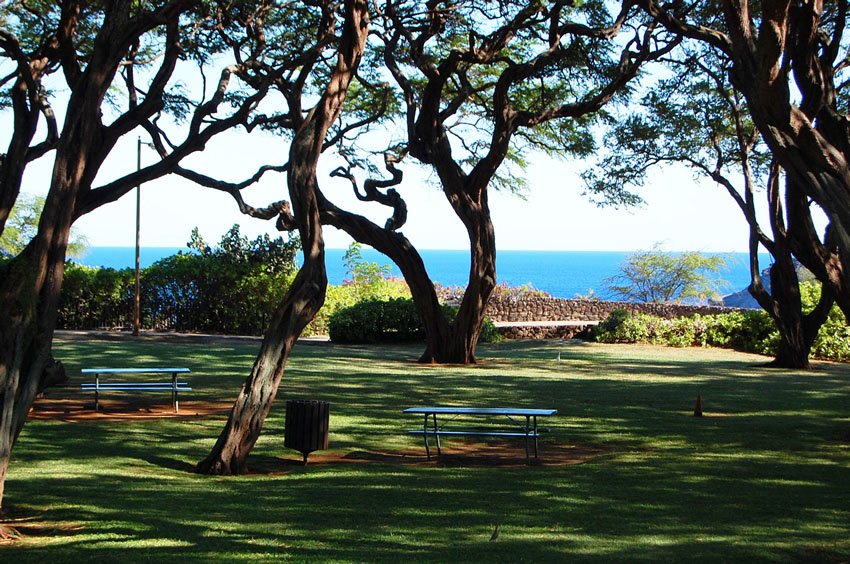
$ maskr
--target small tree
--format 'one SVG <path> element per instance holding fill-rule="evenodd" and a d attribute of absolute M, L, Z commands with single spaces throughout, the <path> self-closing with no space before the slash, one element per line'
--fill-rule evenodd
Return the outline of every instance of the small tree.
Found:
<path fill-rule="evenodd" d="M 355 241 L 350 244 L 344 255 L 343 260 L 346 266 L 347 276 L 345 283 L 355 287 L 358 301 L 377 297 L 378 288 L 391 273 L 390 265 L 383 265 L 363 259 L 362 252 L 363 245 Z"/>
<path fill-rule="evenodd" d="M 637 252 L 629 256 L 619 268 L 619 274 L 607 279 L 611 291 L 628 300 L 643 302 L 660 303 L 678 302 L 684 299 L 706 300 L 718 296 L 718 290 L 726 282 L 721 279 L 709 277 L 709 273 L 717 273 L 727 264 L 726 258 L 716 256 L 707 256 L 697 252 L 689 252 L 674 254 L 663 252 L 657 245 L 651 250 Z"/>
<path fill-rule="evenodd" d="M 45 200 L 44 196 L 34 196 L 21 194 L 18 199 L 8 218 L 5 228 L 0 236 L 0 257 L 6 256 L 11 257 L 19 254 L 36 234 L 38 230 L 38 225 Z M 67 253 L 67 257 L 76 258 L 82 255 L 88 243 L 85 238 L 78 233 L 72 227 Z"/>

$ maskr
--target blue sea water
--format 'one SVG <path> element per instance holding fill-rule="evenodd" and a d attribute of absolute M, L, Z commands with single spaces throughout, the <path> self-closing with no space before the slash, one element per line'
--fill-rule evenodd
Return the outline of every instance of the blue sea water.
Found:
<path fill-rule="evenodd" d="M 633 252 L 557 251 L 498 251 L 497 258 L 497 280 L 510 286 L 531 285 L 556 297 L 571 298 L 592 293 L 603 299 L 615 298 L 606 289 L 606 279 L 616 274 L 618 267 Z M 444 286 L 464 286 L 468 277 L 469 267 L 469 252 L 460 250 L 422 250 L 420 252 L 433 280 Z M 116 268 L 132 268 L 135 263 L 135 251 L 133 247 L 91 247 L 77 262 L 83 265 Z M 720 293 L 731 293 L 745 288 L 749 283 L 747 253 L 726 253 L 719 256 L 727 257 L 727 268 L 718 275 L 728 283 Z M 347 275 L 343 259 L 345 249 L 327 249 L 327 266 L 330 284 L 341 284 Z M 139 259 L 143 268 L 163 258 L 188 249 L 179 247 L 143 247 Z M 393 276 L 401 275 L 389 259 L 369 247 L 362 250 L 364 260 L 392 266 Z M 761 262 L 763 268 L 770 264 L 763 256 Z"/>

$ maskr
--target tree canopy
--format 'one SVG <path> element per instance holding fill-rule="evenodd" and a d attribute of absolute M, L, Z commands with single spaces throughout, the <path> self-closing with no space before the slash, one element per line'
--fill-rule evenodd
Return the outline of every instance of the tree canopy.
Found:
<path fill-rule="evenodd" d="M 717 277 L 709 276 L 719 272 L 727 263 L 726 258 L 719 256 L 707 256 L 698 252 L 666 253 L 657 246 L 651 250 L 637 252 L 631 255 L 620 265 L 618 274 L 608 279 L 610 290 L 628 301 L 655 303 L 671 303 L 686 300 L 696 300 L 704 303 L 708 300 L 717 298 L 724 281 Z"/>

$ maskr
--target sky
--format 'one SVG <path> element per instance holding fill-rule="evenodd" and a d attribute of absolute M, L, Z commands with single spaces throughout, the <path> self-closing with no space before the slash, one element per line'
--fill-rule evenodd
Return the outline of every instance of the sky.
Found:
<path fill-rule="evenodd" d="M 499 250 L 561 250 L 616 251 L 646 250 L 657 244 L 669 251 L 733 252 L 747 250 L 747 226 L 726 191 L 711 182 L 697 182 L 685 168 L 669 168 L 652 174 L 640 192 L 647 204 L 627 210 L 598 207 L 582 195 L 582 183 L 579 173 L 586 163 L 558 161 L 542 155 L 532 156 L 525 199 L 509 193 L 491 191 L 490 202 Z M 183 247 L 195 225 L 208 242 L 215 242 L 236 222 L 244 234 L 253 237 L 262 233 L 277 234 L 272 221 L 262 221 L 242 215 L 229 195 L 200 187 L 177 177 L 167 177 L 144 185 L 141 194 L 141 244 L 145 247 Z M 408 205 L 409 220 L 401 230 L 420 249 L 468 249 L 465 231 L 428 170 L 411 161 L 401 164 L 406 179 L 398 189 Z M 285 155 L 287 142 L 267 134 L 235 132 L 210 144 L 204 152 L 186 161 L 188 167 L 222 179 L 238 181 L 248 177 L 262 164 L 279 164 Z M 114 203 L 108 204 L 78 220 L 76 228 L 92 246 L 134 246 L 135 196 L 134 191 Z M 368 216 L 383 226 L 389 208 L 374 204 L 362 204 L 353 197 L 348 181 L 329 177 L 328 173 L 337 163 L 329 156 L 324 158 L 318 179 L 325 194 L 337 204 Z M 127 136 L 115 150 L 103 168 L 96 185 L 136 169 L 136 136 Z M 247 203 L 259 207 L 287 197 L 284 175 L 270 174 L 258 185 L 243 192 Z M 28 168 L 23 191 L 34 194 L 46 193 L 52 161 L 50 155 Z M 325 228 L 326 247 L 346 248 L 352 239 L 335 228 Z M 142 166 L 157 158 L 152 149 L 142 145 Z"/>

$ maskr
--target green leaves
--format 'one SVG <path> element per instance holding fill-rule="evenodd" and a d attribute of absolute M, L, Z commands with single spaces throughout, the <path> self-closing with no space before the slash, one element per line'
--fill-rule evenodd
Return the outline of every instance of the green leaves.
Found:
<path fill-rule="evenodd" d="M 642 200 L 634 190 L 643 184 L 647 171 L 654 167 L 662 167 L 679 162 L 692 169 L 696 175 L 714 179 L 734 179 L 740 177 L 743 163 L 747 162 L 757 178 L 766 176 L 770 157 L 755 131 L 754 126 L 739 95 L 728 81 L 728 62 L 706 48 L 695 52 L 691 46 L 666 62 L 665 77 L 647 85 L 640 106 L 619 115 L 612 114 L 604 133 L 605 147 L 593 166 L 582 174 L 587 192 L 602 205 L 632 205 Z"/>
<path fill-rule="evenodd" d="M 716 297 L 724 280 L 708 276 L 717 273 L 726 265 L 726 259 L 719 256 L 707 256 L 698 252 L 668 253 L 661 251 L 657 245 L 651 251 L 642 251 L 632 254 L 619 268 L 619 273 L 607 280 L 610 290 L 629 301 L 660 303 L 679 302 L 686 299 L 695 299 L 701 301 Z"/>
<path fill-rule="evenodd" d="M 3 232 L 0 236 L 0 256 L 14 256 L 20 253 L 37 233 L 42 210 L 45 202 L 45 197 L 21 194 L 18 199 L 8 219 Z M 83 254 L 87 245 L 87 239 L 72 229 L 70 240 L 68 244 L 67 255 L 71 257 L 77 257 Z"/>

